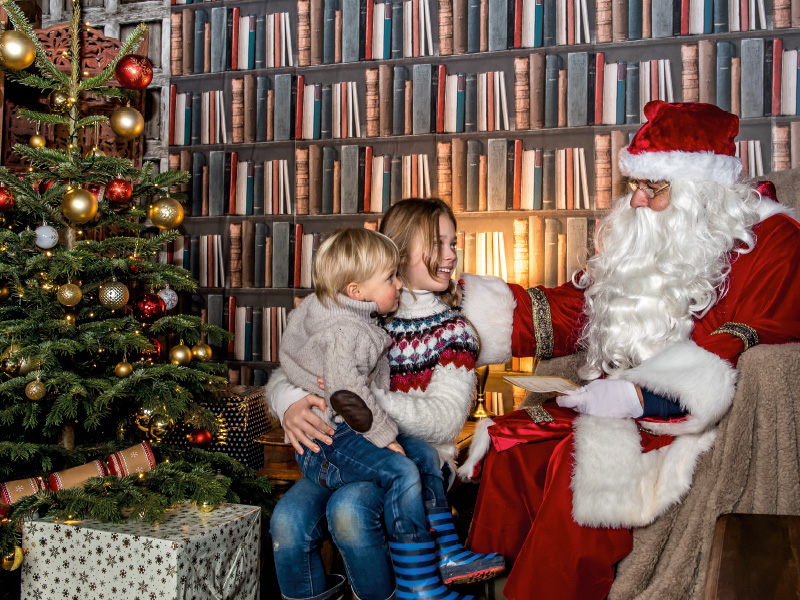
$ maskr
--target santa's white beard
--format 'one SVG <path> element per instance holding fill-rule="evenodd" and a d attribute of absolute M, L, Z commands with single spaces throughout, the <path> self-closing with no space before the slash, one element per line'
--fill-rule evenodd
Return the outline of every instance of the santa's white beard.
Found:
<path fill-rule="evenodd" d="M 726 187 L 715 184 L 684 182 L 673 182 L 671 204 L 663 211 L 630 207 L 630 195 L 618 201 L 612 213 L 604 220 L 598 233 L 598 253 L 590 259 L 585 272 L 576 283 L 585 289 L 586 322 L 580 341 L 587 351 L 587 361 L 579 374 L 587 380 L 635 366 L 672 343 L 690 338 L 694 318 L 705 314 L 725 292 L 726 279 L 730 269 L 730 254 L 738 240 L 743 241 L 747 252 L 754 244 L 750 229 L 757 219 L 755 206 L 759 199 L 753 198 L 749 188 L 741 185 Z"/>

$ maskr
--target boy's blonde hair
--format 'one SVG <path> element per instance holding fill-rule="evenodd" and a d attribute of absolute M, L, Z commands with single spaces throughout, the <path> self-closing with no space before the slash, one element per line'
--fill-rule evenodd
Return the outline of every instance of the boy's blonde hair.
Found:
<path fill-rule="evenodd" d="M 378 232 L 362 228 L 350 228 L 336 231 L 322 243 L 317 252 L 312 269 L 312 277 L 316 296 L 325 305 L 328 298 L 338 304 L 338 294 L 345 294 L 347 285 L 352 282 L 361 283 L 381 272 L 396 269 L 399 262 L 399 251 L 392 239 Z"/>
<path fill-rule="evenodd" d="M 423 261 L 431 277 L 435 278 L 440 257 L 437 245 L 440 237 L 439 226 L 440 216 L 445 215 L 456 227 L 456 220 L 451 208 L 443 201 L 437 198 L 410 198 L 396 202 L 385 214 L 380 227 L 380 231 L 396 242 L 400 255 L 398 270 L 401 279 L 405 280 L 415 243 L 421 239 Z M 451 280 L 447 290 L 438 295 L 450 307 L 457 307 L 461 301 L 461 287 Z"/>

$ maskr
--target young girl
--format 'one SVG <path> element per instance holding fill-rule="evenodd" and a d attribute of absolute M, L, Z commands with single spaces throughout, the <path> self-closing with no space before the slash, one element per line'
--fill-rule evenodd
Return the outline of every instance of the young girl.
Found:
<path fill-rule="evenodd" d="M 385 326 L 393 341 L 389 353 L 392 392 L 375 391 L 384 409 L 396 422 L 401 432 L 435 446 L 437 453 L 426 452 L 424 443 L 414 450 L 421 473 L 439 473 L 439 468 L 425 468 L 420 462 L 427 461 L 437 467 L 444 464 L 450 478 L 456 449 L 454 442 L 468 415 L 475 389 L 476 333 L 458 309 L 459 295 L 451 276 L 455 267 L 455 219 L 449 207 L 439 200 L 410 199 L 398 203 L 386 213 L 380 230 L 395 241 L 400 251 L 400 275 L 405 285 L 397 314 Z M 338 599 L 344 586 L 344 580 L 326 579 L 318 549 L 325 532 L 325 519 L 342 554 L 353 592 L 361 600 L 385 600 L 391 596 L 395 588 L 381 522 L 382 491 L 371 484 L 351 484 L 337 491 L 315 489 L 301 481 L 294 485 L 276 507 L 271 520 L 274 557 L 282 592 L 285 598 Z M 445 493 L 444 475 L 423 477 L 424 497 L 429 523 L 437 538 L 439 570 L 445 583 L 476 581 L 494 576 L 503 570 L 503 558 L 496 555 L 477 555 L 464 550 L 457 539 Z M 305 448 L 318 451 L 317 440 L 327 444 L 334 431 L 312 413 L 311 406 L 324 406 L 322 399 L 290 387 L 280 372 L 274 373 L 267 387 L 267 399 L 282 421 L 288 438 L 301 455 Z M 491 310 L 492 292 L 468 294 L 464 301 L 480 313 L 480 306 Z M 486 346 L 480 351 L 483 363 L 493 363 L 504 351 Z M 407 580 L 398 576 L 398 591 L 407 591 Z M 500 324 L 510 332 L 511 322 Z"/>

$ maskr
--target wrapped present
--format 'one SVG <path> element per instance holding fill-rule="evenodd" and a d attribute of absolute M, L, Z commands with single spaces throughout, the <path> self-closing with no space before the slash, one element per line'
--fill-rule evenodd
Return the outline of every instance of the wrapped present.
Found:
<path fill-rule="evenodd" d="M 107 475 L 107 471 L 105 466 L 101 460 L 95 460 L 86 464 L 50 474 L 48 481 L 50 490 L 57 491 L 62 489 L 80 487 L 91 477 L 103 477 Z"/>
<path fill-rule="evenodd" d="M 111 474 L 120 477 L 136 473 L 143 473 L 151 471 L 155 467 L 156 462 L 149 444 L 145 440 L 139 444 L 127 449 L 114 453 L 108 457 L 108 469 Z"/>
<path fill-rule="evenodd" d="M 21 598 L 25 600 L 52 598 L 124 600 L 158 598 L 169 600 L 259 600 L 259 587 L 261 515 L 258 507 L 234 504 L 221 504 L 209 512 L 202 512 L 190 503 L 167 510 L 163 523 L 153 525 L 138 521 L 119 524 L 103 523 L 90 519 L 70 523 L 57 522 L 48 517 L 24 522 L 22 546 L 25 557 L 22 569 Z"/>
<path fill-rule="evenodd" d="M 216 402 L 199 402 L 217 416 L 218 428 L 211 444 L 202 447 L 206 450 L 224 453 L 257 470 L 264 466 L 264 447 L 253 440 L 270 431 L 272 426 L 263 397 L 263 388 L 259 386 L 227 385 L 215 391 L 215 395 L 220 399 Z M 191 432 L 185 427 L 175 427 L 164 439 L 165 443 L 189 445 L 188 436 Z"/>

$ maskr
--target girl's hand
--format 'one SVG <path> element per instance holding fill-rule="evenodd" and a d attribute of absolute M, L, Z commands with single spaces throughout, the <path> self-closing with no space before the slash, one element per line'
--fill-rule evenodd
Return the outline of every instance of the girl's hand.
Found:
<path fill-rule="evenodd" d="M 330 446 L 332 442 L 330 437 L 335 431 L 310 409 L 314 406 L 324 413 L 326 409 L 326 403 L 324 399 L 313 394 L 309 394 L 293 404 L 285 411 L 283 422 L 283 428 L 291 444 L 300 455 L 304 455 L 304 446 L 317 453 L 321 450 L 314 440 L 318 440 Z"/>
<path fill-rule="evenodd" d="M 404 450 L 400 444 L 395 441 L 387 445 L 387 449 L 389 449 L 395 452 L 397 452 L 405 456 L 406 454 Z"/>
<path fill-rule="evenodd" d="M 317 380 L 318 386 L 320 389 L 320 390 L 324 391 L 325 387 L 324 385 L 324 381 L 323 377 L 318 377 Z"/>

